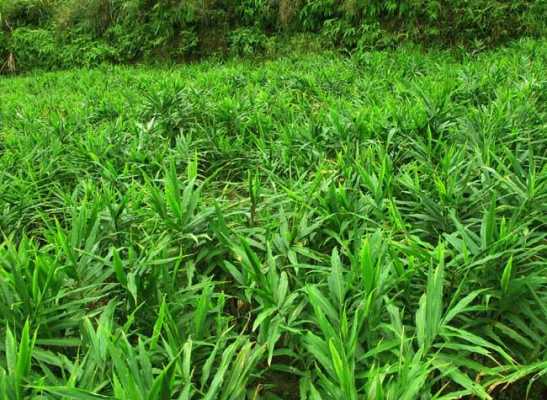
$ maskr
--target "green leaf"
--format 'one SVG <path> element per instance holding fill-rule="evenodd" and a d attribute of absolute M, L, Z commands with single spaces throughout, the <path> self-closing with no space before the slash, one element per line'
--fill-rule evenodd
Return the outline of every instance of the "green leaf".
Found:
<path fill-rule="evenodd" d="M 503 293 L 507 294 L 509 289 L 510 282 L 512 273 L 513 257 L 514 256 L 511 256 L 504 269 L 501 278 L 500 282 Z"/>
<path fill-rule="evenodd" d="M 339 309 L 343 306 L 345 299 L 345 294 L 346 290 L 344 280 L 344 276 L 343 269 L 337 249 L 334 249 L 332 253 L 331 260 L 331 273 L 329 277 L 329 287 L 331 298 L 337 305 Z"/>
<path fill-rule="evenodd" d="M 105 396 L 93 393 L 85 390 L 63 386 L 35 386 L 34 389 L 38 391 L 44 391 L 52 394 L 57 396 L 61 396 L 66 399 L 77 400 L 113 400 L 113 397 Z"/>

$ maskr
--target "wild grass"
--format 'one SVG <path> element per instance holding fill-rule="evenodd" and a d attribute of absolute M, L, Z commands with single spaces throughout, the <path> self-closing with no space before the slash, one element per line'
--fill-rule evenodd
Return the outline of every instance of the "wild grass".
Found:
<path fill-rule="evenodd" d="M 167 69 L 116 66 L 0 79 L 0 399 L 345 399 L 540 399 L 547 389 L 547 225 L 547 79 L 547 48 L 543 40 L 527 40 L 476 56 L 456 56 L 449 52 L 423 52 L 410 48 L 362 53 L 352 60 L 333 54 L 288 57 L 261 63 L 238 60 L 217 65 L 213 61 Z"/>

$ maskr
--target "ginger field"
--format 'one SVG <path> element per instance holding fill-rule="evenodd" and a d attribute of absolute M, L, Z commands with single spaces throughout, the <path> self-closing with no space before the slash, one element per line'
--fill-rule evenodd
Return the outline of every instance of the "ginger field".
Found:
<path fill-rule="evenodd" d="M 0 77 L 0 399 L 238 400 L 299 399 L 320 400 L 543 399 L 547 392 L 547 49 L 545 40 L 526 39 L 480 54 L 435 50 L 425 52 L 411 46 L 348 57 L 330 51 L 265 60 L 206 61 L 170 67 L 110 66 Z"/>

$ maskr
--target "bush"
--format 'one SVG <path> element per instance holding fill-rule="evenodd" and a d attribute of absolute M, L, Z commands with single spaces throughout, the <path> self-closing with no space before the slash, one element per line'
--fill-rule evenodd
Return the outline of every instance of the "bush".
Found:
<path fill-rule="evenodd" d="M 65 31 L 76 30 L 74 31 L 90 34 L 96 37 L 101 35 L 113 24 L 116 15 L 119 11 L 118 6 L 120 5 L 118 1 L 114 0 L 74 0 L 72 1 L 64 2 L 58 7 L 56 15 L 56 22 L 61 29 Z"/>
<path fill-rule="evenodd" d="M 198 40 L 197 27 L 200 19 L 199 10 L 194 2 L 176 2 L 164 0 L 154 2 L 152 6 L 146 2 L 130 2 L 119 9 L 116 22 L 106 33 L 107 38 L 111 39 L 115 46 L 121 45 L 122 52 L 129 54 L 134 58 L 142 57 L 147 58 L 160 56 L 177 58 L 191 54 L 198 46 Z"/>
<path fill-rule="evenodd" d="M 26 71 L 33 68 L 50 69 L 55 69 L 69 67 L 89 67 L 108 62 L 119 62 L 120 58 L 116 49 L 102 40 L 97 40 L 89 36 L 81 35 L 69 41 L 64 41 L 54 35 L 50 30 L 43 29 L 17 28 L 11 36 L 6 49 L 13 55 L 14 65 L 10 69 L 14 67 L 16 71 Z"/>
<path fill-rule="evenodd" d="M 278 2 L 270 0 L 241 0 L 236 7 L 236 10 L 238 18 L 236 23 L 246 26 L 254 26 L 270 30 L 276 28 L 278 16 Z"/>
<path fill-rule="evenodd" d="M 55 3 L 53 0 L 0 0 L 0 21 L 3 28 L 9 30 L 23 26 L 39 26 L 48 21 L 52 14 Z"/>
<path fill-rule="evenodd" d="M 107 43 L 103 40 L 97 40 L 90 36 L 86 36 L 82 35 L 69 42 L 64 43 L 60 43 L 61 59 L 58 67 L 72 66 L 83 67 L 90 67 L 109 62 L 118 62 L 123 61 L 116 48 Z"/>
<path fill-rule="evenodd" d="M 229 40 L 230 51 L 233 55 L 246 56 L 250 56 L 265 53 L 267 38 L 265 34 L 255 28 L 240 28 L 230 33 Z"/>
<path fill-rule="evenodd" d="M 55 38 L 53 34 L 50 30 L 43 29 L 19 28 L 14 30 L 10 38 L 8 49 L 13 55 L 15 60 L 15 64 L 18 71 L 27 70 L 33 68 L 53 68 L 58 67 L 62 58 Z"/>

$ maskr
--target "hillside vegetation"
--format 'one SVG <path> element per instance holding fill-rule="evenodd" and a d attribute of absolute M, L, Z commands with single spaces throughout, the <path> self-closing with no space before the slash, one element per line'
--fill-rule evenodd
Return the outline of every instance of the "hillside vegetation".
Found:
<path fill-rule="evenodd" d="M 23 71 L 35 68 L 65 68 L 77 66 L 90 66 L 105 62 L 130 63 L 137 61 L 186 60 L 213 54 L 257 55 L 275 49 L 278 37 L 290 37 L 300 33 L 317 33 L 325 46 L 343 48 L 355 51 L 389 48 L 403 42 L 413 41 L 428 45 L 472 47 L 479 50 L 522 36 L 544 36 L 547 17 L 547 3 L 543 0 L 248 0 L 0 0 L 0 66 L 3 72 Z"/>
<path fill-rule="evenodd" d="M 547 108 L 547 43 L 529 39 L 476 55 L 440 50 L 425 53 L 409 44 L 394 50 L 363 50 L 348 58 L 326 51 L 314 55 L 296 54 L 271 61 L 212 61 L 172 68 L 109 66 L 0 78 L 0 399 L 117 399 L 121 400 L 218 399 L 400 400 L 405 399 L 542 399 L 547 391 Z M 134 44 L 145 52 L 157 48 L 146 36 L 158 21 L 161 40 L 181 39 L 168 33 L 176 22 L 161 17 L 162 8 L 153 8 L 155 18 L 129 21 L 117 7 L 105 25 L 93 26 L 95 8 L 76 13 L 75 2 L 66 2 L 67 14 L 37 12 L 34 26 L 13 28 L 8 41 L 28 40 L 18 51 L 31 51 L 33 34 L 52 40 L 88 40 L 139 57 L 118 43 Z M 401 5 L 449 2 L 377 2 L 376 15 L 354 14 L 365 20 L 378 17 L 379 29 L 397 30 L 388 23 L 388 14 L 411 35 L 434 35 L 417 22 L 429 17 Z M 292 17 L 311 24 L 308 29 L 325 31 L 331 13 L 342 13 L 341 24 L 352 21 L 337 2 L 302 1 Z M 246 2 L 252 27 L 275 29 L 280 10 L 259 1 Z M 506 18 L 525 18 L 525 10 L 540 2 L 515 1 L 515 14 L 488 11 L 486 31 L 496 32 Z M 228 2 L 201 2 L 228 22 L 239 9 Z M 183 17 L 188 35 L 200 35 L 205 23 L 200 13 Z M 439 9 L 438 35 L 458 40 L 460 34 L 443 30 L 441 20 L 451 14 Z M 153 2 L 129 1 L 123 12 L 136 14 Z M 78 29 L 78 34 L 65 36 L 62 22 Z M 492 1 L 490 6 L 507 6 L 510 2 Z M 120 7 L 121 2 L 92 2 Z M 453 5 L 488 3 L 453 1 Z"/>

